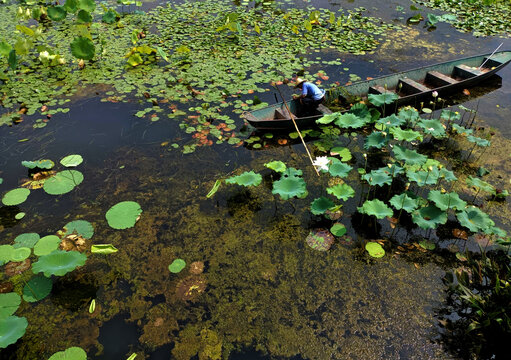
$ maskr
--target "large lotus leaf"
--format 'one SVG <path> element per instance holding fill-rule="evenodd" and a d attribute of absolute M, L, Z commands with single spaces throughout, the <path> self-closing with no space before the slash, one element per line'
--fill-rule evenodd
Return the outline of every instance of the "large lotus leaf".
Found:
<path fill-rule="evenodd" d="M 441 113 L 440 118 L 447 121 L 452 122 L 459 120 L 460 120 L 461 116 L 462 115 L 458 112 L 455 112 L 451 110 L 444 109 Z"/>
<path fill-rule="evenodd" d="M 283 173 L 286 169 L 287 168 L 284 162 L 280 161 L 272 161 L 268 163 L 266 163 L 263 165 L 270 169 L 280 173 Z"/>
<path fill-rule="evenodd" d="M 365 123 L 371 122 L 373 119 L 369 109 L 366 104 L 362 103 L 356 103 L 350 108 L 349 113 L 350 113 L 364 120 Z M 379 112 L 378 115 L 379 117 Z"/>
<path fill-rule="evenodd" d="M 343 183 L 344 184 L 338 184 L 333 186 L 326 189 L 328 194 L 330 194 L 334 196 L 338 199 L 345 201 L 354 196 L 355 195 L 355 191 L 352 187 L 348 185 Z"/>
<path fill-rule="evenodd" d="M 293 168 L 287 168 L 282 174 L 283 176 L 288 177 L 298 177 L 303 175 L 303 174 L 302 170 L 297 169 Z"/>
<path fill-rule="evenodd" d="M 63 6 L 66 11 L 70 13 L 76 13 L 76 12 L 78 9 L 78 0 L 66 0 L 64 5 Z"/>
<path fill-rule="evenodd" d="M 44 169 L 49 170 L 53 168 L 55 164 L 52 160 L 44 159 L 40 160 L 34 161 L 23 161 L 21 162 L 22 166 L 32 169 L 38 168 L 39 169 Z"/>
<path fill-rule="evenodd" d="M 91 223 L 85 220 L 76 220 L 68 223 L 63 227 L 66 231 L 65 236 L 75 233 L 81 236 L 86 239 L 91 239 L 94 233 L 94 229 Z"/>
<path fill-rule="evenodd" d="M 438 139 L 446 137 L 446 134 L 445 129 L 443 125 L 439 120 L 435 119 L 422 119 L 418 122 L 418 126 L 419 126 L 423 129 L 424 133 L 428 134 Z"/>
<path fill-rule="evenodd" d="M 405 168 L 410 171 L 420 171 L 418 170 L 429 171 L 433 168 L 432 172 L 433 171 L 435 171 L 435 167 L 437 171 L 439 169 L 444 165 L 437 160 L 429 158 L 427 158 L 427 159 L 424 163 L 418 164 L 407 164 L 406 163 Z"/>
<path fill-rule="evenodd" d="M 60 21 L 66 18 L 67 13 L 64 7 L 62 6 L 52 6 L 47 8 L 47 13 L 49 18 L 54 21 Z"/>
<path fill-rule="evenodd" d="M 44 182 L 43 188 L 45 192 L 51 195 L 58 195 L 67 193 L 71 191 L 78 185 L 82 182 L 84 178 L 82 173 L 76 170 L 66 170 L 59 172 L 52 177 L 48 179 Z"/>
<path fill-rule="evenodd" d="M 466 137 L 468 141 L 474 143 L 478 146 L 483 147 L 487 147 L 491 145 L 491 142 L 488 140 L 477 137 L 470 135 Z"/>
<path fill-rule="evenodd" d="M 226 179 L 224 183 L 231 184 L 236 184 L 246 186 L 246 187 L 251 186 L 257 186 L 261 183 L 262 179 L 261 175 L 252 171 L 248 171 L 250 172 L 245 172 L 240 175 L 231 177 Z"/>
<path fill-rule="evenodd" d="M 406 171 L 406 175 L 410 182 L 415 182 L 419 185 L 417 186 L 431 185 L 435 185 L 437 182 L 439 178 L 439 172 L 437 168 L 433 168 L 432 171 L 416 171 L 408 170 Z"/>
<path fill-rule="evenodd" d="M 15 249 L 12 245 L 0 245 L 0 265 L 7 262 L 11 261 L 11 259 Z"/>
<path fill-rule="evenodd" d="M 88 24 L 92 22 L 92 17 L 90 13 L 84 10 L 79 10 L 79 11 L 76 16 L 77 23 L 80 24 Z"/>
<path fill-rule="evenodd" d="M 313 249 L 319 251 L 325 251 L 329 250 L 333 243 L 335 239 L 333 235 L 329 231 L 325 229 L 313 229 L 309 234 L 306 239 L 306 243 Z"/>
<path fill-rule="evenodd" d="M 388 137 L 381 132 L 374 132 L 367 136 L 364 144 L 364 148 L 367 150 L 375 146 L 378 150 L 379 149 L 387 145 L 388 141 Z"/>
<path fill-rule="evenodd" d="M 404 174 L 404 168 L 398 165 L 394 164 L 388 164 L 387 167 L 388 169 L 386 170 L 393 178 L 397 176 L 397 175 Z"/>
<path fill-rule="evenodd" d="M 342 236 L 346 234 L 347 230 L 344 224 L 340 223 L 336 223 L 331 227 L 330 231 L 334 236 L 338 236 L 338 237 Z"/>
<path fill-rule="evenodd" d="M 136 202 L 130 201 L 123 201 L 113 206 L 107 211 L 106 216 L 108 223 L 112 228 L 117 229 L 124 229 L 129 228 L 134 226 L 139 217 L 142 212 L 140 205 Z"/>
<path fill-rule="evenodd" d="M 366 119 L 362 118 L 350 113 L 344 113 L 346 114 L 342 114 L 335 122 L 335 126 L 336 125 L 342 128 L 358 128 L 362 127 L 367 124 L 366 123 Z"/>
<path fill-rule="evenodd" d="M 452 171 L 445 168 L 441 168 L 439 171 L 440 177 L 444 178 L 445 180 L 449 182 L 456 181 L 457 179 L 457 178 Z"/>
<path fill-rule="evenodd" d="M 102 17 L 102 21 L 108 24 L 112 24 L 117 20 L 118 14 L 116 11 L 109 9 L 104 13 Z M 165 56 L 161 56 L 165 59 L 167 57 Z M 159 49 L 161 49 L 160 47 Z"/>
<path fill-rule="evenodd" d="M 35 244 L 39 241 L 40 237 L 39 234 L 35 233 L 25 233 L 18 235 L 14 240 L 14 248 L 24 247 L 33 248 Z"/>
<path fill-rule="evenodd" d="M 395 156 L 397 160 L 402 161 L 409 165 L 421 165 L 425 163 L 427 159 L 427 156 L 420 154 L 413 150 L 408 149 L 404 147 L 397 145 L 395 145 L 393 150 L 394 152 L 394 156 Z"/>
<path fill-rule="evenodd" d="M 352 159 L 352 155 L 349 149 L 345 147 L 334 147 L 330 149 L 330 155 L 335 156 L 339 156 L 341 160 L 342 161 L 346 162 L 351 160 Z"/>
<path fill-rule="evenodd" d="M 54 353 L 48 360 L 85 360 L 87 359 L 87 355 L 85 351 L 81 348 L 79 347 L 70 347 L 68 349 Z"/>
<path fill-rule="evenodd" d="M 342 162 L 338 159 L 330 157 L 329 158 L 331 161 L 328 172 L 333 176 L 341 177 L 346 177 L 353 168 L 349 165 Z"/>
<path fill-rule="evenodd" d="M 35 273 L 43 272 L 45 276 L 49 277 L 53 275 L 62 276 L 69 272 L 73 271 L 76 267 L 84 265 L 87 258 L 86 255 L 76 251 L 68 251 L 57 250 L 47 255 L 41 256 L 32 266 L 32 271 Z"/>
<path fill-rule="evenodd" d="M 80 9 L 82 9 L 90 13 L 91 13 L 95 10 L 96 6 L 96 4 L 94 0 L 78 0 L 77 8 Z"/>
<path fill-rule="evenodd" d="M 60 160 L 60 162 L 63 166 L 70 167 L 75 167 L 79 165 L 83 162 L 83 158 L 81 155 L 77 154 L 71 154 L 73 155 L 69 155 Z"/>
<path fill-rule="evenodd" d="M 26 329 L 28 325 L 28 322 L 25 317 L 10 316 L 4 319 L 0 320 L 0 348 L 5 348 L 9 345 L 13 344 L 20 338 L 25 334 Z"/>
<path fill-rule="evenodd" d="M 30 190 L 25 188 L 18 188 L 9 191 L 5 194 L 4 195 L 2 199 L 2 203 L 7 206 L 11 206 L 18 205 L 22 203 L 26 200 L 30 193 Z"/>
<path fill-rule="evenodd" d="M 434 229 L 440 224 L 445 224 L 447 221 L 447 213 L 441 210 L 434 205 L 430 205 L 422 208 L 420 210 L 416 211 L 412 214 L 412 218 L 413 222 L 423 229 Z"/>
<path fill-rule="evenodd" d="M 474 187 L 478 189 L 486 192 L 493 193 L 495 192 L 495 188 L 490 184 L 478 178 L 475 178 L 471 176 L 467 176 L 469 177 L 466 180 L 466 184 L 469 186 Z"/>
<path fill-rule="evenodd" d="M 484 229 L 484 233 L 488 235 L 495 235 L 501 238 L 505 238 L 507 236 L 507 232 L 504 230 L 498 227 L 494 226 L 487 227 L 489 228 Z"/>
<path fill-rule="evenodd" d="M 386 184 L 391 185 L 393 179 L 391 175 L 385 170 L 387 169 L 379 169 L 377 170 L 372 170 L 372 171 L 361 176 L 361 178 L 369 183 L 369 185 L 374 186 L 382 186 Z"/>
<path fill-rule="evenodd" d="M 54 235 L 49 235 L 42 238 L 35 244 L 34 249 L 34 254 L 38 256 L 46 255 L 58 249 L 61 242 L 61 240 L 58 236 Z"/>
<path fill-rule="evenodd" d="M 340 117 L 341 113 L 337 112 L 334 113 L 325 115 L 322 117 L 316 120 L 316 123 L 321 124 L 328 124 L 336 120 Z"/>
<path fill-rule="evenodd" d="M 303 197 L 307 196 L 307 192 L 306 185 L 305 181 L 300 177 L 292 176 L 287 177 L 282 177 L 280 180 L 273 182 L 273 188 L 272 193 L 280 195 L 281 199 L 287 200 L 293 197 L 303 198 Z"/>
<path fill-rule="evenodd" d="M 375 242 L 368 242 L 365 246 L 366 251 L 368 251 L 369 255 L 372 257 L 376 258 L 380 258 L 384 256 L 385 255 L 385 251 L 381 245 L 379 243 Z"/>
<path fill-rule="evenodd" d="M 11 261 L 18 262 L 20 262 L 28 258 L 31 254 L 31 249 L 26 247 L 20 247 L 14 249 L 11 255 Z"/>
<path fill-rule="evenodd" d="M 23 289 L 23 299 L 28 302 L 35 302 L 39 301 L 43 299 L 50 294 L 53 284 L 52 279 L 41 274 L 35 276 L 30 279 Z"/>
<path fill-rule="evenodd" d="M 471 134 L 473 133 L 473 129 L 468 129 L 464 127 L 457 124 L 452 124 L 452 127 L 458 134 L 466 136 Z"/>
<path fill-rule="evenodd" d="M 381 118 L 376 122 L 379 124 L 384 125 L 387 127 L 393 127 L 400 126 L 406 123 L 406 120 L 397 116 L 393 114 L 392 115 L 382 118 Z"/>
<path fill-rule="evenodd" d="M 168 267 L 169 271 L 173 273 L 178 273 L 182 271 L 185 267 L 186 266 L 186 262 L 182 259 L 175 259 Z"/>
<path fill-rule="evenodd" d="M 377 219 L 382 219 L 386 217 L 392 217 L 393 212 L 385 203 L 378 199 L 372 200 L 366 200 L 362 207 L 357 208 L 359 212 L 369 215 L 374 215 Z"/>
<path fill-rule="evenodd" d="M 71 49 L 72 55 L 78 59 L 89 60 L 93 59 L 95 54 L 95 47 L 92 41 L 85 37 L 80 36 L 75 38 L 71 43 Z"/>
<path fill-rule="evenodd" d="M 390 92 L 385 92 L 382 94 L 369 94 L 368 97 L 369 102 L 375 106 L 379 107 L 384 105 L 385 104 L 391 104 L 400 97 L 396 93 Z"/>
<path fill-rule="evenodd" d="M 118 249 L 114 246 L 111 244 L 96 244 L 91 246 L 91 253 L 100 254 L 110 254 L 118 252 Z"/>
<path fill-rule="evenodd" d="M 449 209 L 453 209 L 462 210 L 466 207 L 467 203 L 459 198 L 458 194 L 454 192 L 447 193 L 443 193 L 438 190 L 431 190 L 428 195 L 428 200 L 433 201 L 438 208 L 444 211 Z"/>
<path fill-rule="evenodd" d="M 0 293 L 0 320 L 5 319 L 14 314 L 18 308 L 21 302 L 21 298 L 18 294 L 14 292 L 8 293 Z"/>
<path fill-rule="evenodd" d="M 402 209 L 409 213 L 410 213 L 417 209 L 419 205 L 419 200 L 411 197 L 406 194 L 407 193 L 403 193 L 399 195 L 395 195 L 390 199 L 390 203 L 395 209 L 400 210 Z"/>
<path fill-rule="evenodd" d="M 424 139 L 423 138 L 422 134 L 417 131 L 411 130 L 412 129 L 404 130 L 399 127 L 392 127 L 389 131 L 393 136 L 395 140 L 400 141 L 405 141 L 409 142 L 416 141 L 421 141 Z"/>
<path fill-rule="evenodd" d="M 486 213 L 485 213 L 478 208 L 471 206 L 461 212 L 458 212 L 456 215 L 461 225 L 467 227 L 470 231 L 475 232 L 486 229 L 489 227 L 493 227 L 495 224 Z"/>
<path fill-rule="evenodd" d="M 405 121 L 415 123 L 420 118 L 419 113 L 415 108 L 411 107 L 406 107 L 401 109 L 400 109 L 398 113 L 398 117 L 404 119 Z"/>
<path fill-rule="evenodd" d="M 322 196 L 323 197 L 317 198 L 311 203 L 311 212 L 315 215 L 319 215 L 323 214 L 329 209 L 335 206 L 334 202 L 327 198 Z"/>

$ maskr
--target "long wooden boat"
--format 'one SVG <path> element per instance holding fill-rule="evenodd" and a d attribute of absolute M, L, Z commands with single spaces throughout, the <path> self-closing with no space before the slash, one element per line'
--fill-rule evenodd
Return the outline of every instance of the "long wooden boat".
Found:
<path fill-rule="evenodd" d="M 393 107 L 412 104 L 417 105 L 420 101 L 431 98 L 433 91 L 444 97 L 450 95 L 459 90 L 471 87 L 491 76 L 508 64 L 511 60 L 511 51 L 502 51 L 492 54 L 484 54 L 441 63 L 355 83 L 351 85 L 328 90 L 326 94 L 326 103 L 339 102 L 349 103 L 356 99 L 364 99 L 370 94 L 396 93 L 399 97 Z M 255 129 L 290 129 L 294 127 L 284 103 L 276 103 L 276 104 L 250 112 L 245 112 L 243 116 Z M 288 103 L 291 112 L 295 115 L 295 119 L 300 129 L 314 126 L 317 119 L 332 112 L 328 107 L 321 104 L 315 112 L 306 116 L 300 115 L 300 102 L 291 99 Z"/>

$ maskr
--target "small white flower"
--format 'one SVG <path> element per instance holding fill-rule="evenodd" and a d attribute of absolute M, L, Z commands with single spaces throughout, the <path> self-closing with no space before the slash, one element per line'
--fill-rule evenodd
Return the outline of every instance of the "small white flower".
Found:
<path fill-rule="evenodd" d="M 313 165 L 319 170 L 329 171 L 328 170 L 328 165 L 330 162 L 330 160 L 325 156 L 321 156 L 319 157 L 315 157 L 317 158 L 313 161 Z"/>
<path fill-rule="evenodd" d="M 432 94 L 432 95 L 434 98 L 438 97 L 438 92 L 437 91 L 433 91 Z"/>

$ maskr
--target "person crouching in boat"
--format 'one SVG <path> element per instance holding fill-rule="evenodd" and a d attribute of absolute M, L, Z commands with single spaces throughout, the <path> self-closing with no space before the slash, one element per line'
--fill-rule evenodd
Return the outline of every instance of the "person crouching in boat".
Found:
<path fill-rule="evenodd" d="M 302 105 L 301 116 L 306 116 L 314 114 L 318 106 L 324 101 L 325 97 L 325 91 L 320 89 L 319 87 L 312 83 L 308 82 L 301 78 L 297 78 L 294 86 L 303 92 L 299 95 L 293 95 L 293 99 L 299 100 Z"/>

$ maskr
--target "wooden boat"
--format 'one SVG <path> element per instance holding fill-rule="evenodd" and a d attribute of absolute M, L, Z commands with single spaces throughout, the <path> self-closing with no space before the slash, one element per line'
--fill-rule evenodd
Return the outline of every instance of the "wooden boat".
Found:
<path fill-rule="evenodd" d="M 348 103 L 367 98 L 368 94 L 396 93 L 399 97 L 392 107 L 412 104 L 417 105 L 420 101 L 430 98 L 434 92 L 443 97 L 450 95 L 459 90 L 471 87 L 491 76 L 508 64 L 511 60 L 511 51 L 501 51 L 494 54 L 486 54 L 469 57 L 419 68 L 355 83 L 351 85 L 328 90 L 325 97 L 327 103 Z M 271 106 L 244 113 L 243 117 L 256 129 L 293 129 L 294 127 L 284 103 L 278 103 Z M 288 103 L 291 112 L 295 115 L 295 119 L 299 128 L 305 128 L 314 126 L 317 119 L 333 112 L 326 106 L 320 105 L 315 113 L 304 116 L 300 116 L 300 102 L 291 99 Z"/>

